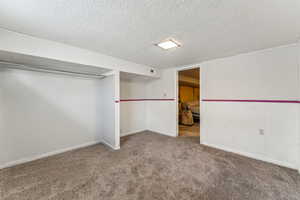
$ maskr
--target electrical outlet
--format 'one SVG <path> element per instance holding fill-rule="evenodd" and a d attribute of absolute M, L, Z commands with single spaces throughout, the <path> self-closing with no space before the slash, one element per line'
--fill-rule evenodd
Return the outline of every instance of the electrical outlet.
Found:
<path fill-rule="evenodd" d="M 265 133 L 264 129 L 259 129 L 259 133 L 260 135 L 264 135 Z"/>

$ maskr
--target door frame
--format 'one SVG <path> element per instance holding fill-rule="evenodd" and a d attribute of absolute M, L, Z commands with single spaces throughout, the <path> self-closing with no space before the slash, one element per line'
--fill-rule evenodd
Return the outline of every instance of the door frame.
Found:
<path fill-rule="evenodd" d="M 178 68 L 176 69 L 175 76 L 175 102 L 176 109 L 176 137 L 180 136 L 179 135 L 179 117 L 178 104 L 179 96 L 178 98 L 179 92 L 179 73 L 180 71 L 184 71 L 186 70 L 199 68 L 199 82 L 200 86 L 199 87 L 200 93 L 199 95 L 200 117 L 202 116 L 201 113 L 202 113 L 201 109 L 202 95 L 203 94 L 202 91 L 203 91 L 201 67 L 200 66 L 196 64 L 196 65 L 189 66 Z M 200 126 L 199 132 L 201 133 L 202 126 Z M 200 138 L 199 136 L 199 140 L 201 140 Z"/>

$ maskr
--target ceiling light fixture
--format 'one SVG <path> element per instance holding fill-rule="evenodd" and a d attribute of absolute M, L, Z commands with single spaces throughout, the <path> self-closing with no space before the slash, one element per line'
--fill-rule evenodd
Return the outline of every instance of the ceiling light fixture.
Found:
<path fill-rule="evenodd" d="M 182 46 L 177 42 L 171 39 L 168 40 L 164 41 L 157 44 L 157 46 L 158 46 L 163 49 L 166 50 L 168 50 L 174 48 Z"/>

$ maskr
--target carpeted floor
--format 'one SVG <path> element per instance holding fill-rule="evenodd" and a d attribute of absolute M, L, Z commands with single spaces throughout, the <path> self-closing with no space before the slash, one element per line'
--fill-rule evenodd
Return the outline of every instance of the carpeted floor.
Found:
<path fill-rule="evenodd" d="M 122 138 L 121 150 L 113 151 L 103 145 L 97 145 L 65 153 L 14 167 L 5 169 L 0 171 L 0 200 L 20 199 L 33 200 L 42 199 L 89 200 L 93 199 L 102 200 L 195 200 L 245 200 L 249 199 L 256 200 L 293 200 L 300 199 L 300 177 L 296 171 L 229 153 L 200 145 L 197 138 L 173 138 L 149 132 L 145 132 Z"/>

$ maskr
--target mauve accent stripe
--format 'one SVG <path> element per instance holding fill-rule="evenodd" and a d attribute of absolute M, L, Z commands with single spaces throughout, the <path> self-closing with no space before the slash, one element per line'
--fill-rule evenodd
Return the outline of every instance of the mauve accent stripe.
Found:
<path fill-rule="evenodd" d="M 120 99 L 121 102 L 132 101 L 172 101 L 175 99 Z"/>
<path fill-rule="evenodd" d="M 242 100 L 226 99 L 202 99 L 202 101 L 211 102 L 250 102 L 267 103 L 300 103 L 300 101 L 294 100 L 248 100 L 250 99 Z"/>
<path fill-rule="evenodd" d="M 139 101 L 173 101 L 176 99 L 121 99 L 119 100 L 115 100 L 116 103 L 123 102 Z"/>

